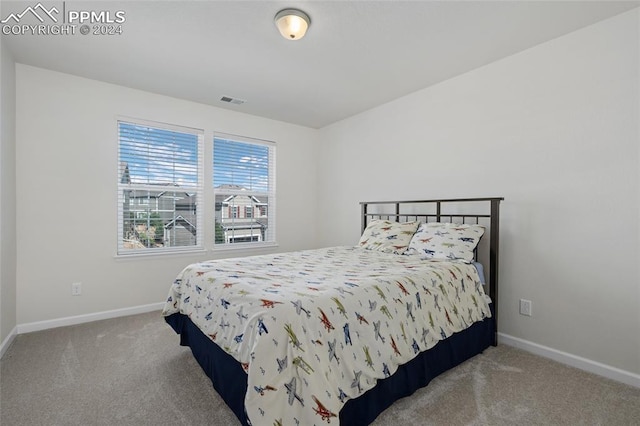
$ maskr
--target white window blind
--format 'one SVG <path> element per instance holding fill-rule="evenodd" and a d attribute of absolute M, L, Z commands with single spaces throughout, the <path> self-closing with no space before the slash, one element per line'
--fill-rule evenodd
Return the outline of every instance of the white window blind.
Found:
<path fill-rule="evenodd" d="M 120 120 L 118 124 L 119 152 L 118 161 L 118 255 L 126 254 L 169 251 L 199 248 L 203 247 L 203 215 L 201 204 L 203 193 L 203 175 L 202 158 L 204 136 L 201 130 L 136 120 L 128 121 Z"/>
<path fill-rule="evenodd" d="M 219 247 L 231 244 L 246 244 L 253 245 L 275 242 L 275 143 L 249 138 L 215 133 L 213 155 L 213 184 L 215 204 L 215 245 Z"/>

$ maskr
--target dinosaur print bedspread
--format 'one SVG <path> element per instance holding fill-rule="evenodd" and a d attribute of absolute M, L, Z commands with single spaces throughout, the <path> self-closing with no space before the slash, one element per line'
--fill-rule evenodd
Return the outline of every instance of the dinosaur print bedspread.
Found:
<path fill-rule="evenodd" d="M 318 425 L 326 423 L 339 424 L 338 413 L 348 399 L 355 398 L 375 386 L 377 380 L 392 375 L 398 367 L 447 337 L 491 315 L 488 302 L 475 267 L 464 263 L 421 260 L 416 256 L 389 254 L 352 247 L 333 247 L 323 249 L 203 262 L 190 265 L 179 274 L 172 286 L 162 314 L 166 316 L 179 312 L 187 316 L 212 340 L 241 363 L 248 376 L 248 388 L 245 400 L 247 415 L 253 425 Z"/>

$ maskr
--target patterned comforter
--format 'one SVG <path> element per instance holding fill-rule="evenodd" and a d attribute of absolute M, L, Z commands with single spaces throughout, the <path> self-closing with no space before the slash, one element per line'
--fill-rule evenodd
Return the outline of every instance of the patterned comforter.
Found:
<path fill-rule="evenodd" d="M 163 312 L 165 316 L 180 312 L 188 317 L 212 340 L 242 364 L 248 375 L 248 387 L 245 404 L 248 417 L 253 424 L 318 425 L 327 422 L 338 423 L 337 414 L 348 399 L 355 398 L 375 386 L 377 380 L 393 374 L 399 365 L 406 363 L 441 340 L 491 315 L 488 303 L 475 266 L 463 263 L 421 260 L 416 256 L 389 254 L 352 247 L 335 247 L 280 254 L 210 261 L 190 265 L 181 272 L 173 284 Z"/>

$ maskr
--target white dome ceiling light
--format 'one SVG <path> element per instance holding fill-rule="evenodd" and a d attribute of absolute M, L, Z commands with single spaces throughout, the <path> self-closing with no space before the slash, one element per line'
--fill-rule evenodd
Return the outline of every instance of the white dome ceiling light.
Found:
<path fill-rule="evenodd" d="M 289 40 L 298 40 L 304 37 L 310 24 L 310 17 L 304 12 L 297 9 L 284 9 L 277 13 L 275 17 L 275 23 L 279 31 L 283 37 Z"/>

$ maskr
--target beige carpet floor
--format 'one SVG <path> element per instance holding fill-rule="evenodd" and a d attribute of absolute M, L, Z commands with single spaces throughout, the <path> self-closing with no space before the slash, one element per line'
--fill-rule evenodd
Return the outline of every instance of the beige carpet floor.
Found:
<path fill-rule="evenodd" d="M 23 425 L 240 425 L 237 420 L 214 390 L 188 349 L 179 346 L 178 337 L 157 312 L 19 335 L 0 362 L 0 422 L 2 426 Z M 538 357 L 511 347 L 500 344 L 437 378 L 427 387 L 397 402 L 379 416 L 374 425 L 640 425 L 640 390 Z"/>

